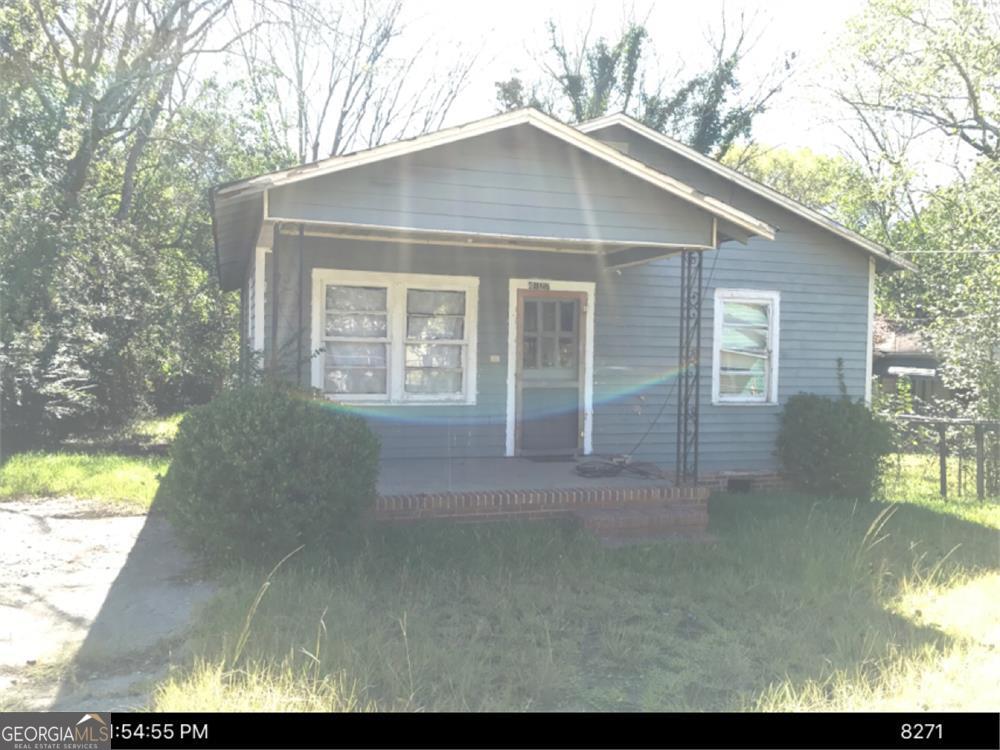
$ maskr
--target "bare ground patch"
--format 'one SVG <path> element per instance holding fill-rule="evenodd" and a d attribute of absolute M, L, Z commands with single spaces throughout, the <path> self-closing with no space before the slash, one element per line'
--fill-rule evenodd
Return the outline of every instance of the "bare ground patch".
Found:
<path fill-rule="evenodd" d="M 150 686 L 165 673 L 184 648 L 184 637 L 194 608 L 210 596 L 214 587 L 196 574 L 189 556 L 179 548 L 165 519 L 156 515 L 123 515 L 104 504 L 69 498 L 50 498 L 0 503 L 0 665 L 0 708 L 107 710 L 144 707 Z"/>

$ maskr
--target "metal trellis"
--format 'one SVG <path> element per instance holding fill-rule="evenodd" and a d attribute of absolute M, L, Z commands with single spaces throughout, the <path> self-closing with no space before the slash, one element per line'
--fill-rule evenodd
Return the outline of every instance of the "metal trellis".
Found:
<path fill-rule="evenodd" d="M 678 397 L 676 451 L 676 481 L 677 485 L 694 483 L 698 481 L 700 363 L 703 255 L 700 251 L 686 251 L 682 254 L 681 265 L 680 314 L 678 366 Z"/>

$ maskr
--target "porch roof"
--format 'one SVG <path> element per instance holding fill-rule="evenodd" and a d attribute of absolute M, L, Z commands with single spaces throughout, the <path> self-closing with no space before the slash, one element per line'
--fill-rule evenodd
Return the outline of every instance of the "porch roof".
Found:
<path fill-rule="evenodd" d="M 219 186 L 212 191 L 213 228 L 221 285 L 228 290 L 240 287 L 251 249 L 261 236 L 262 230 L 272 225 L 292 224 L 307 227 L 311 233 L 326 233 L 358 239 L 384 239 L 439 244 L 464 244 L 502 248 L 585 253 L 607 255 L 609 268 L 633 265 L 689 249 L 703 250 L 716 248 L 721 241 L 734 240 L 744 242 L 755 235 L 773 240 L 775 231 L 769 224 L 714 198 L 607 145 L 533 109 L 524 109 L 376 148 Z M 710 219 L 711 230 L 696 241 L 679 242 L 673 237 L 660 242 L 648 232 L 610 238 L 604 235 L 602 222 L 591 225 L 596 239 L 539 235 L 529 231 L 513 233 L 423 226 L 415 227 L 321 220 L 308 216 L 274 216 L 269 209 L 269 191 L 285 189 L 303 181 L 367 167 L 427 150 L 514 128 L 529 128 L 601 163 L 617 170 L 609 174 L 625 175 L 663 196 L 663 201 L 674 201 Z"/>

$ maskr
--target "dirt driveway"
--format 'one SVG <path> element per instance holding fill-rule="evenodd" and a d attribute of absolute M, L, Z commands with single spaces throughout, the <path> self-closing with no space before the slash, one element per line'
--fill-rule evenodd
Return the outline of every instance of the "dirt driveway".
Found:
<path fill-rule="evenodd" d="M 111 516 L 102 506 L 70 498 L 0 502 L 0 710 L 28 709 L 87 710 L 125 710 L 143 707 L 152 686 L 184 652 L 184 636 L 196 607 L 210 597 L 213 585 L 195 576 L 191 559 L 178 546 L 166 521 L 161 516 Z"/>

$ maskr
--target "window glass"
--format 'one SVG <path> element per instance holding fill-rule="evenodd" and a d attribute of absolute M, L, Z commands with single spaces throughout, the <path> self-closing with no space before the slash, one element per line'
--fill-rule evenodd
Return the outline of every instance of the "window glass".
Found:
<path fill-rule="evenodd" d="M 389 290 L 384 287 L 364 287 L 327 285 L 325 296 L 326 306 L 324 328 L 325 341 L 324 352 L 324 391 L 337 394 L 388 394 L 388 344 L 389 328 L 387 303 Z M 387 342 L 355 341 L 351 339 L 381 339 Z"/>
<path fill-rule="evenodd" d="M 460 291 L 447 291 L 410 289 L 407 293 L 407 338 L 422 340 L 461 340 L 464 336 L 465 293 Z"/>
<path fill-rule="evenodd" d="M 767 401 L 770 394 L 769 386 L 773 368 L 771 342 L 773 336 L 772 303 L 768 301 L 742 300 L 723 300 L 722 307 L 721 336 L 715 353 L 719 375 L 717 396 L 722 400 L 745 401 Z"/>
<path fill-rule="evenodd" d="M 364 287 L 328 285 L 326 291 L 326 306 L 328 310 L 336 310 L 352 312 L 375 311 L 384 312 L 387 308 L 387 289 L 383 287 Z"/>

